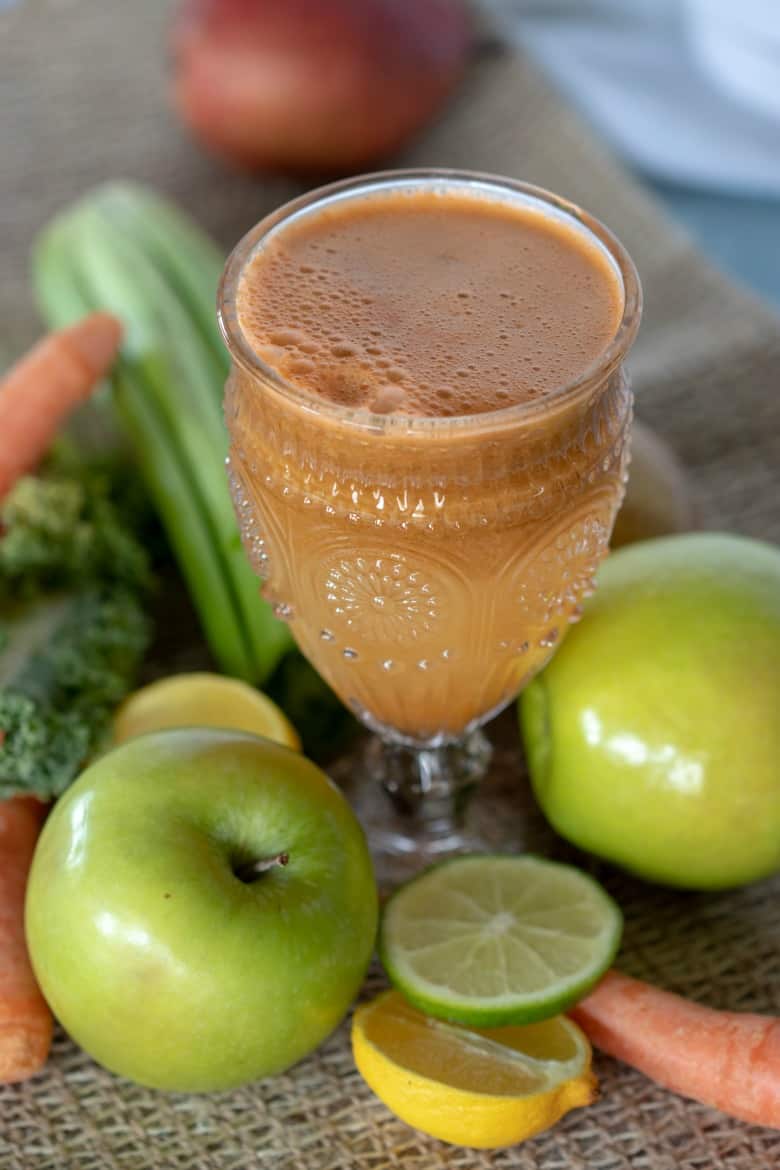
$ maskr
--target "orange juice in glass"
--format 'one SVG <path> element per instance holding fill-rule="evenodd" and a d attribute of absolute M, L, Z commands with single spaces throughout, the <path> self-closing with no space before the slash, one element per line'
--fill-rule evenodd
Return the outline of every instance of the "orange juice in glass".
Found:
<path fill-rule="evenodd" d="M 357 796 L 378 852 L 414 862 L 483 843 L 468 822 L 474 788 L 487 766 L 490 751 L 479 727 L 509 702 L 552 655 L 593 584 L 624 490 L 632 400 L 622 362 L 639 326 L 641 289 L 627 252 L 601 224 L 571 204 L 525 183 L 464 172 L 406 171 L 353 179 L 306 195 L 266 218 L 241 241 L 227 264 L 220 294 L 220 320 L 234 362 L 226 392 L 231 485 L 246 547 L 269 595 L 310 661 L 377 738 L 366 758 L 366 786 Z"/>

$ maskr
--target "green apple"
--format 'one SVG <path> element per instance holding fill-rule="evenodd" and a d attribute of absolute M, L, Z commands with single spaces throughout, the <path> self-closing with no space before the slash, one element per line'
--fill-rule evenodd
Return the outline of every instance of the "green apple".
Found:
<path fill-rule="evenodd" d="M 554 658 L 521 696 L 521 722 L 531 779 L 539 804 L 554 827 L 570 841 L 650 880 L 688 888 L 711 889 L 734 886 L 766 876 L 780 868 L 780 549 L 744 538 L 717 534 L 697 534 L 653 540 L 622 549 L 605 562 L 581 623 L 572 630 Z"/>
<path fill-rule="evenodd" d="M 315 1048 L 341 1021 L 361 985 L 374 946 L 378 908 L 375 880 L 363 833 L 343 795 L 316 766 L 291 750 L 245 733 L 205 729 L 160 731 L 125 743 L 90 767 L 57 803 L 43 830 L 30 873 L 26 906 L 26 931 L 32 963 L 44 995 L 63 1026 L 90 1055 L 112 1071 L 151 1087 L 184 1091 L 221 1090 L 284 1070 Z"/>

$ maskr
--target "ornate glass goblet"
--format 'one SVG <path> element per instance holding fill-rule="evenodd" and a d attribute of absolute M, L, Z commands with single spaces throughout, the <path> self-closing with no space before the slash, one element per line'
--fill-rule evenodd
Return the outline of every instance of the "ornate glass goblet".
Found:
<path fill-rule="evenodd" d="M 365 755 L 353 796 L 383 870 L 400 873 L 453 850 L 493 846 L 473 794 L 491 756 L 481 726 L 510 701 L 551 656 L 593 585 L 624 492 L 632 400 L 623 362 L 640 322 L 640 289 L 634 266 L 622 246 L 598 221 L 556 196 L 519 182 L 462 172 L 407 171 L 357 178 L 306 195 L 265 218 L 240 242 L 227 263 L 219 296 L 220 321 L 233 361 L 224 403 L 231 440 L 229 475 L 245 547 L 279 616 L 289 622 L 300 649 L 375 737 Z M 481 414 L 438 417 L 378 414 L 333 403 L 289 383 L 249 345 L 236 310 L 241 277 L 258 248 L 294 218 L 317 214 L 336 200 L 356 199 L 403 186 L 459 192 L 465 188 L 563 220 L 606 256 L 622 289 L 623 311 L 617 330 L 596 363 L 577 380 L 537 399 Z"/>

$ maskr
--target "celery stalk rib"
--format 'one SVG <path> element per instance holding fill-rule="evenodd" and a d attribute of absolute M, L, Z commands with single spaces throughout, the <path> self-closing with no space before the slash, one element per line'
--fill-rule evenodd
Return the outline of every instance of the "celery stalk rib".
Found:
<path fill-rule="evenodd" d="M 172 431 L 176 434 L 209 516 L 213 517 L 215 547 L 225 564 L 227 583 L 233 595 L 235 612 L 256 668 L 254 681 L 265 681 L 292 640 L 285 626 L 275 620 L 268 604 L 260 598 L 259 584 L 241 545 L 224 469 L 227 441 L 221 403 L 223 378 L 208 371 L 208 356 L 198 330 L 160 272 L 141 248 L 130 247 L 104 218 L 90 207 L 85 213 L 82 257 L 85 273 L 101 302 L 111 309 L 116 290 L 121 287 L 121 301 L 138 327 L 136 337 L 127 339 L 146 358 L 144 383 L 156 388 L 155 398 Z M 113 240 L 114 269 L 108 267 L 105 257 Z"/>
<path fill-rule="evenodd" d="M 221 562 L 214 554 L 214 534 L 205 512 L 197 500 L 196 490 L 189 477 L 186 458 L 182 456 L 173 437 L 142 384 L 136 371 L 122 361 L 113 378 L 116 407 L 134 446 L 137 461 L 147 487 L 154 501 L 184 575 L 207 639 L 224 670 L 252 682 L 256 673 L 244 633 L 236 617 L 235 604 Z"/>
<path fill-rule="evenodd" d="M 212 395 L 218 409 L 219 420 L 209 423 L 224 433 L 225 455 L 228 447 L 222 410 L 223 385 L 229 369 L 229 359 L 218 329 L 215 310 L 216 292 L 222 268 L 222 258 L 211 240 L 184 216 L 155 194 L 136 184 L 114 182 L 97 189 L 92 197 L 93 205 L 113 231 L 127 232 L 136 246 L 167 283 L 190 318 L 198 326 L 197 334 L 203 348 L 195 369 L 189 364 L 187 377 L 197 381 L 205 398 Z M 254 656 L 263 666 L 263 674 L 268 675 L 291 645 L 289 630 L 280 622 L 269 622 L 267 605 L 260 599 L 257 579 L 247 562 L 237 534 L 228 522 L 221 530 L 227 538 L 222 547 L 232 572 L 239 607 Z"/>

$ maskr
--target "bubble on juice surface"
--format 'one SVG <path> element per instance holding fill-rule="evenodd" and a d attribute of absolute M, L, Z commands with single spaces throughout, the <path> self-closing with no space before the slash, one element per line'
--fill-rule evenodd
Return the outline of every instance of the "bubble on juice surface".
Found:
<path fill-rule="evenodd" d="M 370 403 L 370 409 L 373 413 L 384 414 L 390 413 L 402 407 L 406 400 L 406 392 L 400 385 L 394 384 L 379 385 Z"/>

